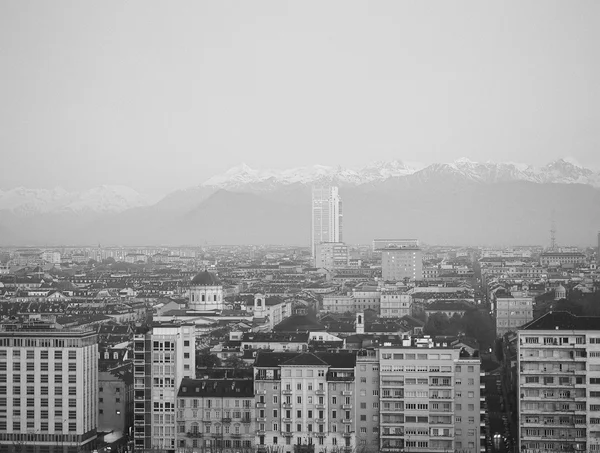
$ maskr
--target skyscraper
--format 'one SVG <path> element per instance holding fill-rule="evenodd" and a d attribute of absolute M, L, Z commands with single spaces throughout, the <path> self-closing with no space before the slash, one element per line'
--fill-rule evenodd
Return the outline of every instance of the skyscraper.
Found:
<path fill-rule="evenodd" d="M 311 251 L 313 258 L 316 256 L 316 245 L 325 242 L 342 242 L 342 204 L 337 187 L 333 186 L 319 186 L 313 187 L 312 194 L 312 224 Z"/>

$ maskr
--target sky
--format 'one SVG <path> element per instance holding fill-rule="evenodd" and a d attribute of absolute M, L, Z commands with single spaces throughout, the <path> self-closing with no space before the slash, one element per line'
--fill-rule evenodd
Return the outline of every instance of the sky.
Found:
<path fill-rule="evenodd" d="M 0 8 L 0 190 L 14 187 L 84 189 L 103 184 L 121 184 L 152 194 L 195 185 L 242 162 L 256 168 L 284 168 L 320 164 L 356 168 L 373 161 L 448 162 L 464 157 L 477 161 L 511 161 L 540 165 L 565 156 L 587 166 L 600 167 L 600 4 L 597 0 L 459 1 L 348 0 L 258 1 L 90 1 L 2 0 Z"/>

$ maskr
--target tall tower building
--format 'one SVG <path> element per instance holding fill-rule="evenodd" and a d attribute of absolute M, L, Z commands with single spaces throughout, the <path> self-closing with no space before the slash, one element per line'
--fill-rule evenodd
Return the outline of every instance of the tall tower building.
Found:
<path fill-rule="evenodd" d="M 598 233 L 598 243 L 596 259 L 598 265 L 600 266 L 600 230 Z"/>
<path fill-rule="evenodd" d="M 134 336 L 134 451 L 147 452 L 160 452 L 175 453 L 177 442 L 176 422 L 175 412 L 177 393 L 183 378 L 195 378 L 195 324 L 162 324 L 153 327 L 148 333 Z"/>
<path fill-rule="evenodd" d="M 64 329 L 56 330 L 52 324 L 38 323 L 13 323 L 0 325 L 0 408 L 4 411 L 0 415 L 0 451 L 26 451 L 37 452 L 90 451 L 97 437 L 98 415 L 98 338 L 94 328 Z"/>
<path fill-rule="evenodd" d="M 342 242 L 342 202 L 338 191 L 338 187 L 332 186 L 314 186 L 312 192 L 312 218 L 311 251 L 313 258 L 316 256 L 316 245 L 325 242 Z"/>

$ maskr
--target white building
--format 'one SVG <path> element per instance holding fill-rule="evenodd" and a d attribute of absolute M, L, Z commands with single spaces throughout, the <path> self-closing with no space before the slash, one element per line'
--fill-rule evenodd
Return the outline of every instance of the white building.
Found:
<path fill-rule="evenodd" d="M 324 242 L 316 245 L 315 267 L 319 268 L 332 269 L 349 266 L 349 252 L 348 247 L 346 244 L 339 242 Z"/>
<path fill-rule="evenodd" d="M 325 242 L 342 242 L 342 202 L 339 195 L 338 187 L 332 186 L 324 187 L 313 187 L 312 194 L 312 210 L 311 251 L 313 259 L 316 257 L 316 245 Z"/>
<path fill-rule="evenodd" d="M 0 374 L 3 378 L 0 384 L 0 406 L 5 416 L 0 418 L 0 451 L 9 451 L 19 445 L 44 448 L 40 451 L 68 448 L 79 451 L 88 450 L 95 441 L 98 423 L 98 339 L 95 329 L 67 329 L 55 330 L 50 324 L 40 323 L 35 324 L 5 324 L 0 326 Z"/>
<path fill-rule="evenodd" d="M 195 328 L 193 324 L 166 324 L 153 327 L 150 332 L 134 336 L 134 447 L 136 452 L 150 452 L 175 450 L 177 437 L 175 412 L 177 393 L 183 378 L 195 378 Z"/>
<path fill-rule="evenodd" d="M 407 315 L 412 315 L 412 298 L 410 295 L 403 292 L 385 292 L 381 294 L 380 303 L 380 316 L 384 318 L 400 318 Z"/>
<path fill-rule="evenodd" d="M 198 274 L 192 279 L 189 291 L 189 305 L 190 310 L 199 311 L 212 311 L 223 310 L 223 288 L 216 275 L 207 271 L 203 271 Z"/>

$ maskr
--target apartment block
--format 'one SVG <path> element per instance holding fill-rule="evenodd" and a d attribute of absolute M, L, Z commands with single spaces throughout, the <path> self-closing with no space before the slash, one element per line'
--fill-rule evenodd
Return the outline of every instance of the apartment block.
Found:
<path fill-rule="evenodd" d="M 98 345 L 96 331 L 92 329 L 54 329 L 53 325 L 37 322 L 1 324 L 0 328 L 0 451 L 21 446 L 29 452 L 71 452 L 91 450 L 97 436 L 98 364 Z"/>
<path fill-rule="evenodd" d="M 420 248 L 414 247 L 405 247 L 403 248 L 386 248 L 382 250 L 382 278 L 386 281 L 419 281 L 423 279 L 423 273 L 422 252 Z"/>
<path fill-rule="evenodd" d="M 392 291 L 388 292 L 381 293 L 380 304 L 380 316 L 384 318 L 400 318 L 408 315 L 412 315 L 412 297 L 408 294 L 396 291 Z"/>
<path fill-rule="evenodd" d="M 380 446 L 382 452 L 396 452 L 403 449 L 415 453 L 421 452 L 466 450 L 474 452 L 479 450 L 480 408 L 480 360 L 459 349 L 454 349 L 443 343 L 435 343 L 431 338 L 405 339 L 402 347 L 393 346 L 380 348 L 380 403 Z"/>
<path fill-rule="evenodd" d="M 518 402 L 519 422 L 518 451 L 523 453 L 576 451 L 585 452 L 600 451 L 600 317 L 579 317 L 566 312 L 550 312 L 522 327 L 518 332 Z"/>
<path fill-rule="evenodd" d="M 205 379 L 201 380 L 184 378 L 181 383 L 178 394 L 177 415 L 177 451 L 184 453 L 192 451 L 209 451 L 214 450 L 220 453 L 254 452 L 255 428 L 255 408 L 254 385 L 252 380 L 234 379 Z"/>
<path fill-rule="evenodd" d="M 175 452 L 177 436 L 175 411 L 177 395 L 181 383 L 184 378 L 195 378 L 195 326 L 191 324 L 162 324 L 153 327 L 149 332 L 134 336 L 134 446 L 136 451 L 156 451 Z"/>
<path fill-rule="evenodd" d="M 361 452 L 365 451 L 374 452 L 379 450 L 379 421 L 380 404 L 379 397 L 380 393 L 379 360 L 379 352 L 377 349 L 357 350 L 356 363 L 356 411 L 356 449 Z"/>
<path fill-rule="evenodd" d="M 259 451 L 266 451 L 270 448 L 277 448 L 286 453 L 305 453 L 337 450 L 348 453 L 355 449 L 355 374 L 356 356 L 351 352 L 337 353 L 277 353 L 259 351 L 254 365 L 257 414 L 257 430 L 256 445 Z"/>
<path fill-rule="evenodd" d="M 322 243 L 316 244 L 315 267 L 329 269 L 335 269 L 341 267 L 347 267 L 349 264 L 349 249 L 346 244 L 339 242 L 324 242 Z"/>
<path fill-rule="evenodd" d="M 496 321 L 496 337 L 501 338 L 508 332 L 515 331 L 520 327 L 524 325 L 533 319 L 533 297 L 514 297 L 509 295 L 505 297 L 494 297 L 494 305 Z"/>

